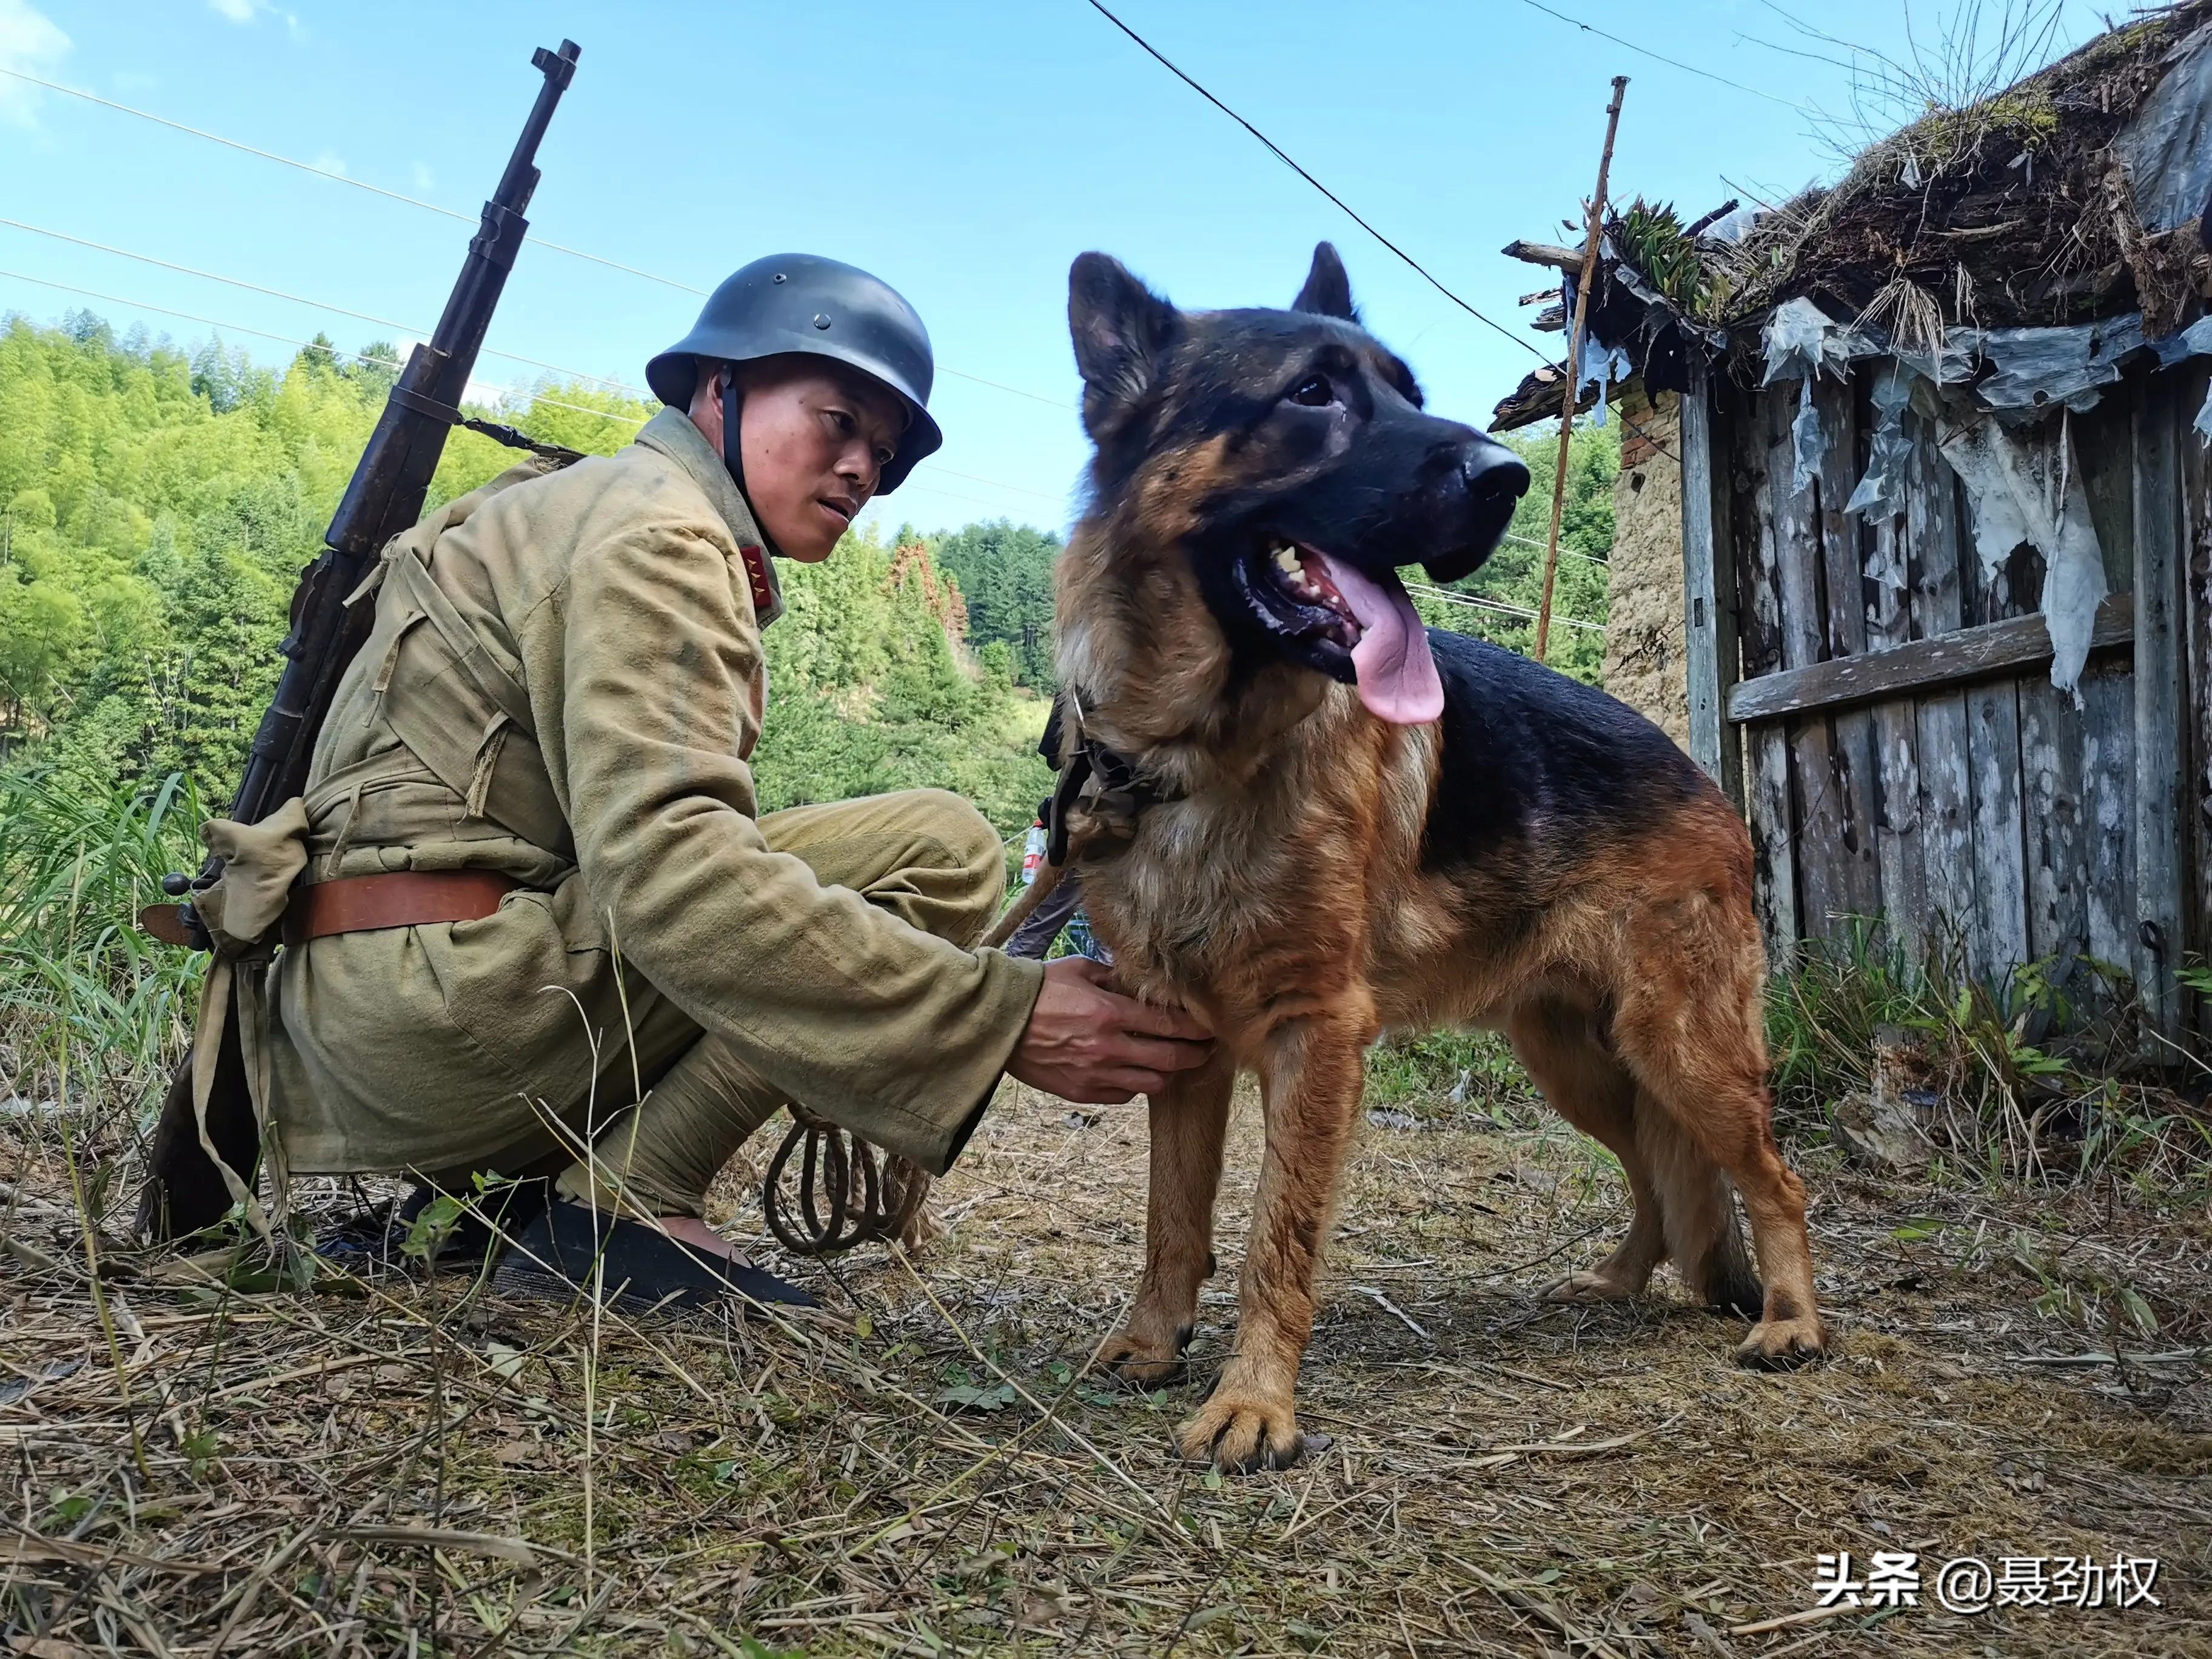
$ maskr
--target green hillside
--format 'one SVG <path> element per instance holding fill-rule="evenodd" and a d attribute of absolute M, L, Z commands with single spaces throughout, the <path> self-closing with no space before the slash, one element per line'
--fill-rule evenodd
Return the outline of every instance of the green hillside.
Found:
<path fill-rule="evenodd" d="M 213 341 L 190 351 L 139 333 L 118 339 L 99 317 L 80 312 L 48 328 L 15 316 L 0 326 L 0 762 L 127 783 L 184 774 L 206 801 L 225 799 L 278 670 L 276 649 L 297 571 L 313 551 L 383 402 L 398 354 L 385 342 L 348 354 L 321 339 L 274 372 Z M 790 616 L 767 635 L 775 704 L 757 761 L 763 805 L 772 807 L 928 783 L 966 793 L 1010 836 L 1021 827 L 1049 780 L 1030 750 L 1052 685 L 1051 571 L 1058 536 L 1001 520 L 938 537 L 855 535 L 825 564 L 785 569 Z M 1535 599 L 1548 493 L 1540 486 L 1522 505 L 1507 544 L 1462 589 L 1500 610 L 1419 596 L 1431 621 L 1527 648 Z M 1558 598 L 1563 617 L 1601 619 L 1617 447 L 1611 434 L 1583 434 L 1576 442 L 1565 539 Z M 609 453 L 628 441 L 647 408 L 585 385 L 547 383 L 515 422 L 535 435 L 589 452 Z M 434 502 L 472 488 L 507 465 L 513 453 L 475 434 L 456 432 L 435 478 Z M 1554 634 L 1553 663 L 1594 679 L 1602 635 L 1565 626 Z M 1531 444 L 1532 471 L 1549 481 L 1548 451 Z"/>

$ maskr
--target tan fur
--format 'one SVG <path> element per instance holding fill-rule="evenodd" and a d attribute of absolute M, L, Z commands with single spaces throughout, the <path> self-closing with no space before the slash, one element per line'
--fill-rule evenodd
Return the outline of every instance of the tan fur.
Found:
<path fill-rule="evenodd" d="M 1091 911 L 1129 989 L 1200 1010 L 1224 1044 L 1224 1060 L 1152 1101 L 1152 1186 L 1146 1267 L 1133 1315 L 1103 1356 L 1133 1381 L 1154 1383 L 1177 1374 L 1210 1257 L 1221 1139 L 1235 1070 L 1259 1075 L 1267 1140 L 1243 1279 L 1237 1340 L 1214 1394 L 1179 1432 L 1185 1454 L 1240 1468 L 1290 1461 L 1299 1450 L 1293 1395 L 1339 1174 L 1359 1118 L 1363 1051 L 1381 1032 L 1474 1024 L 1504 1030 L 1557 1109 L 1619 1156 L 1638 1207 L 1629 1237 L 1607 1259 L 1553 1287 L 1564 1298 L 1633 1297 L 1670 1255 L 1696 1294 L 1717 1303 L 1756 1293 L 1737 1234 L 1729 1184 L 1742 1195 L 1765 1289 L 1762 1315 L 1740 1351 L 1748 1362 L 1784 1364 L 1821 1351 L 1802 1187 L 1773 1145 L 1760 1009 L 1765 961 L 1751 907 L 1751 847 L 1743 824 L 1710 787 L 1653 830 L 1487 872 L 1425 872 L 1419 858 L 1441 753 L 1437 727 L 1391 727 L 1365 714 L 1347 688 L 1285 663 L 1231 684 L 1228 648 L 1179 548 L 1168 500 L 1223 458 L 1212 452 L 1154 459 L 1115 514 L 1086 520 L 1060 563 L 1061 668 L 1089 735 L 1188 793 L 1146 811 L 1127 848 L 1080 866 Z M 1534 903 L 1535 926 L 1506 926 Z"/>

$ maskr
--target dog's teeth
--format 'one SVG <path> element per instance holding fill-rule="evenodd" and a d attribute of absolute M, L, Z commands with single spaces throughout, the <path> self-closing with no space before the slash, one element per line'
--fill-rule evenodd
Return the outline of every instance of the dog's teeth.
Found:
<path fill-rule="evenodd" d="M 1298 579 L 1304 575 L 1296 550 L 1286 544 L 1281 544 L 1273 550 L 1273 556 L 1275 565 L 1287 576 Z"/>

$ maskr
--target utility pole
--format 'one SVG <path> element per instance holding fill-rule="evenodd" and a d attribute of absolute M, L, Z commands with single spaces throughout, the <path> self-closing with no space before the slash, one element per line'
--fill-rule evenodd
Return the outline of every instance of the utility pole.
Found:
<path fill-rule="evenodd" d="M 1544 662 L 1547 653 L 1571 434 L 1581 376 L 1579 363 L 1593 280 L 1596 269 L 1605 210 L 1608 175 L 1620 114 L 1628 76 L 1618 76 L 1612 80 L 1613 94 L 1595 192 L 1587 207 L 1586 240 L 1570 331 L 1554 483 L 1534 645 L 1535 660 Z"/>

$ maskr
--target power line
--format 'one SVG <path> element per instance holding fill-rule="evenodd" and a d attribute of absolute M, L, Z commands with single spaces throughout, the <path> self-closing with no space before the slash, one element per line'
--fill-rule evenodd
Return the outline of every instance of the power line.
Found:
<path fill-rule="evenodd" d="M 1539 357 L 1544 355 L 1537 347 L 1488 316 L 1449 289 L 1413 258 L 1311 174 L 1270 138 L 1158 50 L 1099 0 L 1087 0 L 1091 6 L 1151 57 L 1243 129 L 1281 161 L 1448 299 L 1487 326 Z"/>
<path fill-rule="evenodd" d="M 1562 556 L 1577 558 L 1609 568 L 1609 561 L 1563 545 L 1559 550 Z M 1501 536 L 1501 540 L 1538 550 L 1543 550 L 1547 544 L 1531 538 L 1507 532 Z"/>
<path fill-rule="evenodd" d="M 476 223 L 475 216 L 361 180 L 337 171 L 283 155 L 69 86 L 10 69 L 0 68 L 0 73 L 246 154 L 466 223 Z M 575 258 L 700 295 L 704 291 L 605 258 L 554 242 L 532 233 L 526 240 Z"/>
<path fill-rule="evenodd" d="M 1404 582 L 1409 592 L 1422 593 L 1438 600 L 1487 611 L 1499 612 L 1528 619 L 1534 619 L 1538 614 L 1536 611 L 1501 601 L 1460 592 L 1417 582 Z M 1595 631 L 1603 631 L 1603 625 L 1565 617 L 1555 612 L 1553 620 L 1559 624 Z"/>
<path fill-rule="evenodd" d="M 325 341 L 307 340 L 109 294 L 0 268 L 0 276 L 124 307 L 196 322 L 228 332 L 246 334 L 307 349 L 326 349 L 334 356 L 398 370 L 404 368 L 403 361 L 347 349 Z M 532 388 L 471 380 L 471 385 L 500 395 L 501 400 L 525 396 L 535 403 L 634 425 L 644 424 L 642 417 L 564 402 Z"/>
<path fill-rule="evenodd" d="M 996 488 L 1038 497 L 1064 507 L 1067 503 L 1066 492 L 1056 495 L 976 475 L 966 474 L 942 465 L 933 459 L 921 464 L 945 475 Z"/>
<path fill-rule="evenodd" d="M 238 141 L 78 88 L 10 69 L 0 68 L 1 74 L 248 155 L 465 223 L 477 222 L 472 216 L 439 204 L 355 179 L 343 173 Z M 629 274 L 692 295 L 704 297 L 710 290 L 669 276 L 546 239 L 533 233 L 526 240 L 559 253 Z M 1067 400 L 1040 394 L 940 364 L 941 374 L 1060 409 L 1078 407 Z"/>
<path fill-rule="evenodd" d="M 419 338 L 428 338 L 430 331 L 408 324 L 299 295 L 9 218 L 0 217 L 0 224 L 160 268 L 369 323 Z M 516 354 L 484 347 L 483 353 L 571 378 L 605 385 L 644 398 L 653 396 L 647 390 L 610 377 L 595 375 Z"/>
<path fill-rule="evenodd" d="M 304 349 L 328 349 L 333 355 L 398 370 L 404 366 L 400 361 L 287 336 L 228 321 L 0 268 L 0 276 L 131 308 L 180 319 L 233 333 L 242 333 Z M 636 426 L 644 425 L 645 418 L 621 412 L 600 410 L 562 400 L 533 388 L 477 382 L 482 389 L 499 394 L 503 406 L 507 399 L 527 398 L 531 404 L 593 416 L 598 418 Z M 998 489 L 1037 496 L 1065 505 L 1064 498 L 1051 496 L 1045 492 L 940 466 L 933 460 L 923 464 L 933 471 Z M 988 507 L 1001 505 L 935 488 L 925 483 L 917 487 Z"/>
<path fill-rule="evenodd" d="M 1814 115 L 1805 106 L 1643 46 L 1542 3 L 1540 0 L 1523 0 L 1523 3 L 1571 27 L 1605 40 L 1645 58 L 1792 110 L 1802 115 Z"/>

